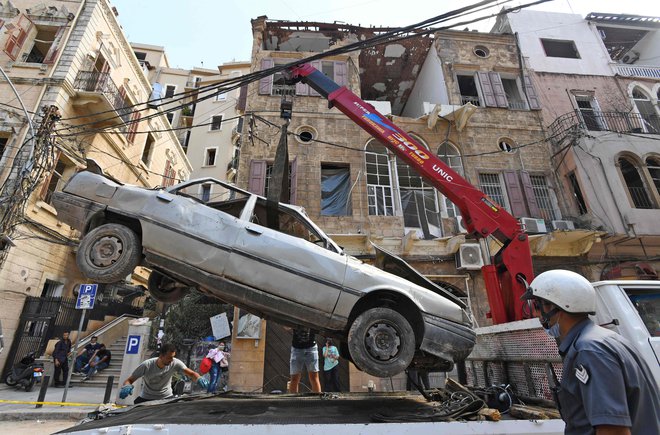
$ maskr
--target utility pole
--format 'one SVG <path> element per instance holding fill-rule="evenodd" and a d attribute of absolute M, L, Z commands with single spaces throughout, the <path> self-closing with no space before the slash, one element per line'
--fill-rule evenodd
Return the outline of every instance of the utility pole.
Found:
<path fill-rule="evenodd" d="M 31 195 L 42 180 L 44 175 L 50 173 L 54 167 L 56 155 L 53 136 L 55 126 L 60 117 L 58 108 L 53 105 L 42 108 L 43 114 L 40 124 L 34 137 L 29 137 L 24 143 L 33 142 L 33 146 L 26 147 L 19 146 L 15 156 L 13 166 L 7 178 L 0 187 L 0 268 L 4 263 L 10 247 L 15 245 L 11 238 L 14 228 L 22 222 L 25 207 Z"/>

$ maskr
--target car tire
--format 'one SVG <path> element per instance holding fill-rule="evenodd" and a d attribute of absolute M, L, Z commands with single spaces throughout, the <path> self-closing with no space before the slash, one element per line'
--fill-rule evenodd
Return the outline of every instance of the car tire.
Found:
<path fill-rule="evenodd" d="M 9 386 L 16 386 L 17 382 L 17 380 L 15 380 L 12 374 L 8 374 L 5 380 L 5 383 Z"/>
<path fill-rule="evenodd" d="M 160 272 L 154 270 L 151 273 L 148 280 L 148 289 L 152 298 L 160 302 L 167 303 L 175 303 L 182 299 L 188 292 L 188 287 L 184 287 L 180 284 Z"/>
<path fill-rule="evenodd" d="M 348 335 L 348 345 L 351 357 L 354 363 L 360 370 L 377 377 L 389 377 L 403 372 L 410 364 L 414 356 L 416 346 L 414 332 L 409 322 L 398 312 L 389 308 L 377 307 L 368 310 L 360 314 L 351 325 Z"/>
<path fill-rule="evenodd" d="M 88 278 L 100 283 L 112 283 L 120 281 L 127 277 L 135 268 L 139 264 L 142 253 L 141 243 L 137 235 L 130 229 L 122 225 L 110 223 L 97 227 L 84 236 L 80 243 L 76 259 L 80 271 Z"/>

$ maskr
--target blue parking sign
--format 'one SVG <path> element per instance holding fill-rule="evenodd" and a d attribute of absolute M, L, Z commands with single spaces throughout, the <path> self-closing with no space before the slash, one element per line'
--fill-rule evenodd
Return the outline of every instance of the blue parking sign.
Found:
<path fill-rule="evenodd" d="M 97 284 L 80 284 L 78 296 L 76 303 L 76 309 L 93 309 L 98 286 Z"/>
<path fill-rule="evenodd" d="M 138 354 L 139 349 L 140 345 L 140 336 L 138 335 L 129 335 L 127 341 L 126 349 L 125 353 L 128 354 Z"/>

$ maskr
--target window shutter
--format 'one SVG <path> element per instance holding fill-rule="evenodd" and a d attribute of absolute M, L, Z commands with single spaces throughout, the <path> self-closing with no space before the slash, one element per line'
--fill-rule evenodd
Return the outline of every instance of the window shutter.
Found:
<path fill-rule="evenodd" d="M 248 184 L 248 191 L 260 195 L 264 195 L 265 191 L 266 171 L 267 165 L 266 161 L 262 160 L 252 160 L 250 163 L 250 168 Z"/>
<path fill-rule="evenodd" d="M 44 64 L 53 64 L 57 55 L 59 52 L 59 48 L 63 38 L 64 33 L 67 27 L 65 26 L 60 26 L 56 34 L 53 42 L 43 61 Z"/>
<path fill-rule="evenodd" d="M 127 141 L 132 145 L 134 141 L 136 136 L 139 123 L 140 120 L 142 115 L 138 112 L 136 112 L 132 115 L 131 120 L 131 124 L 129 125 L 129 129 L 127 137 Z"/>
<path fill-rule="evenodd" d="M 58 150 L 55 155 L 52 161 L 56 163 L 55 164 L 49 174 L 45 177 L 39 196 L 41 200 L 45 200 L 47 194 L 51 179 L 59 161 L 61 153 L 62 152 Z"/>
<path fill-rule="evenodd" d="M 497 107 L 497 102 L 495 98 L 494 92 L 490 80 L 488 72 L 478 72 L 479 82 L 485 102 L 485 105 L 489 107 Z"/>
<path fill-rule="evenodd" d="M 247 85 L 246 87 L 245 85 L 240 87 L 239 96 L 236 107 L 237 110 L 243 111 L 246 109 L 247 95 Z"/>
<path fill-rule="evenodd" d="M 273 76 L 269 75 L 260 79 L 259 84 L 259 88 L 258 93 L 261 95 L 270 95 L 271 93 L 273 80 Z M 271 58 L 264 58 L 261 62 L 261 71 L 274 67 L 274 60 Z"/>
<path fill-rule="evenodd" d="M 529 105 L 530 109 L 535 110 L 540 110 L 541 108 L 540 100 L 534 88 L 530 77 L 526 75 L 523 75 L 523 82 L 525 91 Z"/>
<path fill-rule="evenodd" d="M 167 187 L 171 185 L 170 182 L 170 177 L 169 179 L 170 173 L 171 163 L 169 159 L 166 161 L 166 165 L 161 184 L 163 187 Z"/>
<path fill-rule="evenodd" d="M 310 89 L 308 85 L 301 82 L 297 82 L 295 86 L 295 91 L 296 95 L 305 96 L 309 95 L 309 89 Z"/>
<path fill-rule="evenodd" d="M 506 108 L 508 107 L 508 103 L 501 78 L 499 74 L 495 72 L 489 72 L 489 76 L 491 84 L 494 94 L 496 102 L 498 107 Z"/>
<path fill-rule="evenodd" d="M 290 184 L 290 204 L 297 204 L 297 156 L 290 164 L 290 175 L 291 179 Z"/>
<path fill-rule="evenodd" d="M 340 86 L 346 86 L 348 82 L 347 77 L 347 62 L 334 62 L 334 81 Z"/>
<path fill-rule="evenodd" d="M 529 173 L 526 171 L 520 171 L 520 180 L 521 180 L 523 189 L 527 202 L 528 209 L 531 217 L 541 218 L 542 216 L 539 205 L 538 205 Z"/>
<path fill-rule="evenodd" d="M 4 51 L 12 60 L 16 60 L 29 33 L 34 26 L 31 20 L 24 15 L 21 15 L 14 30 L 12 30 L 7 40 Z"/>
<path fill-rule="evenodd" d="M 311 65 L 318 70 L 321 71 L 321 61 L 319 60 L 320 61 L 315 61 L 311 62 Z M 310 87 L 309 90 L 309 95 L 312 96 L 320 96 L 320 94 L 316 92 L 313 88 Z"/>
<path fill-rule="evenodd" d="M 526 216 L 527 210 L 525 204 L 523 191 L 519 181 L 518 174 L 514 171 L 506 171 L 503 173 L 512 214 L 517 217 L 521 217 Z"/>

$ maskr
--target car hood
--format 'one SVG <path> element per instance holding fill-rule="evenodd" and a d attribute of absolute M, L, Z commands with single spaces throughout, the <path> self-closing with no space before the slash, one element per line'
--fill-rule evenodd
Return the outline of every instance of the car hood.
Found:
<path fill-rule="evenodd" d="M 379 246 L 371 242 L 376 252 L 375 266 L 382 270 L 405 279 L 419 286 L 427 289 L 446 298 L 455 303 L 463 309 L 467 308 L 464 302 L 446 289 L 434 283 L 425 277 L 411 266 L 407 262 L 401 258 Z"/>

